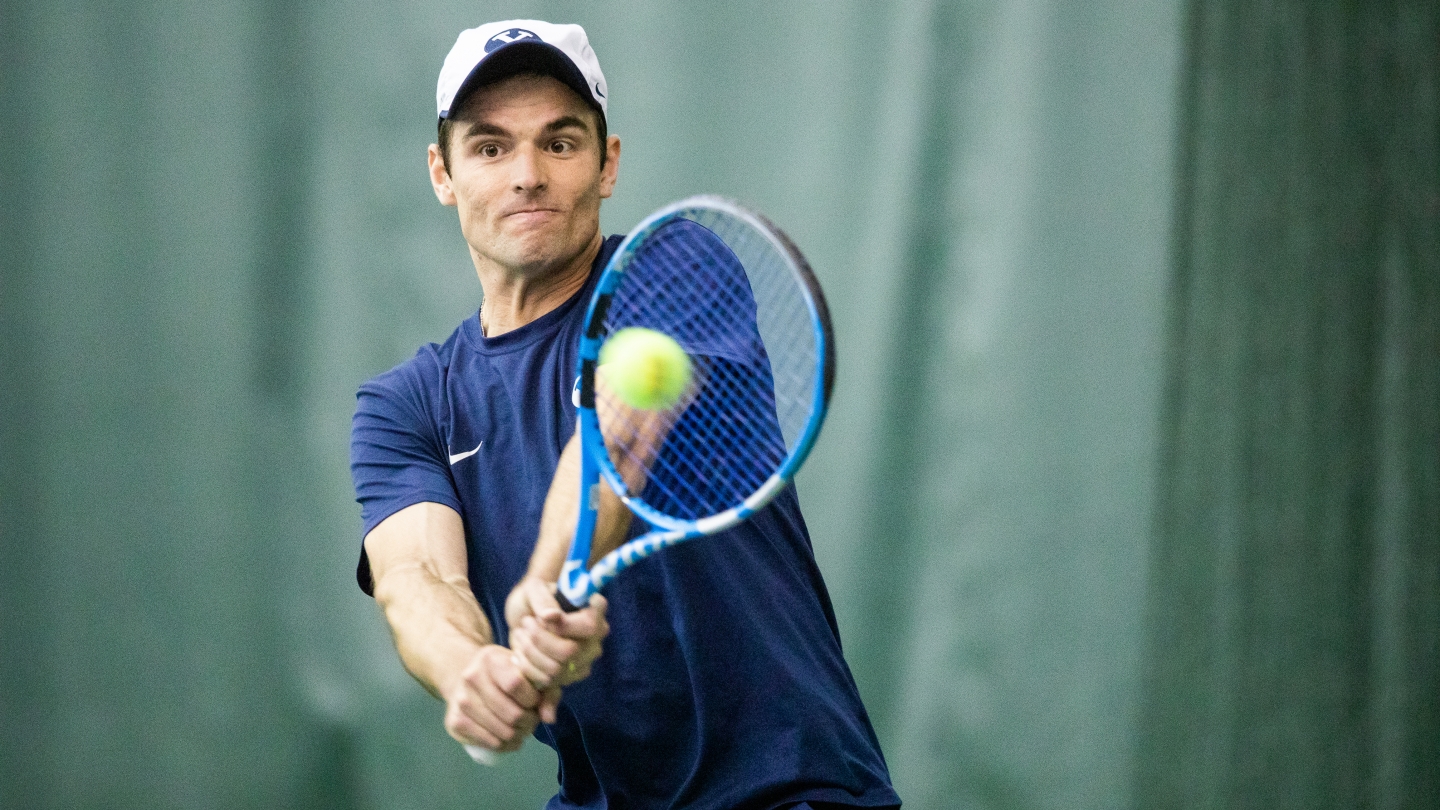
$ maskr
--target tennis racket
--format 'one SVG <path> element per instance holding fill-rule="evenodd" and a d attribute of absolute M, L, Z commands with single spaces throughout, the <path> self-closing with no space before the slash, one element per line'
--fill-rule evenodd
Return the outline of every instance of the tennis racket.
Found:
<path fill-rule="evenodd" d="M 574 537 L 559 578 L 557 598 L 564 610 L 575 611 L 627 568 L 659 550 L 729 529 L 763 508 L 790 483 L 812 447 L 826 415 L 835 371 L 832 326 L 821 289 L 805 258 L 783 232 L 761 216 L 723 198 L 697 195 L 654 212 L 628 234 L 606 265 L 588 308 L 578 352 L 578 418 L 581 447 L 580 510 Z M 671 336 L 690 357 L 692 374 L 687 392 L 670 408 L 650 412 L 626 407 L 601 383 L 600 350 L 608 337 L 627 327 L 644 327 Z M 602 480 L 649 529 L 589 566 Z M 495 752 L 466 745 L 475 759 L 493 765 Z"/>

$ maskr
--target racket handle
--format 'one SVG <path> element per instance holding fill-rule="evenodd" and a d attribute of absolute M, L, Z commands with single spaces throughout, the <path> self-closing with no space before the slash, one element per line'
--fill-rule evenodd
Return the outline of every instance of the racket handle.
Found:
<path fill-rule="evenodd" d="M 494 766 L 498 765 L 507 753 L 492 750 L 475 745 L 467 744 L 463 744 L 464 749 L 475 762 L 487 766 Z"/>
<path fill-rule="evenodd" d="M 570 602 L 561 590 L 557 588 L 555 592 L 555 597 L 562 610 L 566 613 L 572 613 L 580 610 L 582 606 L 577 606 Z"/>

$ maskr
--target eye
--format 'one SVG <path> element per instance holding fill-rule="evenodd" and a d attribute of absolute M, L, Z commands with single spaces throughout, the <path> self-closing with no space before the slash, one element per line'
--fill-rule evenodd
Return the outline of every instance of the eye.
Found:
<path fill-rule="evenodd" d="M 573 151 L 573 144 L 565 140 L 552 141 L 549 147 L 549 151 L 554 154 L 565 154 Z"/>
<path fill-rule="evenodd" d="M 488 158 L 493 158 L 498 157 L 500 153 L 500 149 L 498 145 L 492 143 L 481 145 L 478 152 L 481 156 Z"/>

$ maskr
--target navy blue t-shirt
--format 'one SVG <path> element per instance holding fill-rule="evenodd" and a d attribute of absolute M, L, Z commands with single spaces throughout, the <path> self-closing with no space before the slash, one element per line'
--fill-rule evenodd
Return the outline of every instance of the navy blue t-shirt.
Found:
<path fill-rule="evenodd" d="M 752 519 L 719 535 L 685 543 L 637 563 L 608 586 L 610 634 L 589 678 L 565 689 L 556 724 L 538 727 L 535 736 L 559 752 L 559 789 L 549 808 L 700 808 L 766 810 L 805 800 L 873 807 L 899 804 L 875 737 L 843 657 L 834 617 L 792 486 Z M 558 308 L 522 327 L 490 339 L 482 336 L 477 315 L 466 319 L 444 344 L 429 344 L 408 361 L 362 385 L 352 431 L 352 470 L 366 533 L 398 510 L 423 501 L 448 505 L 463 517 L 471 586 L 500 643 L 508 642 L 503 603 L 527 568 L 538 530 L 541 509 L 562 449 L 575 430 L 576 355 L 586 308 L 598 273 L 621 239 L 607 238 L 585 287 Z M 369 566 L 362 553 L 358 579 L 369 592 Z"/>

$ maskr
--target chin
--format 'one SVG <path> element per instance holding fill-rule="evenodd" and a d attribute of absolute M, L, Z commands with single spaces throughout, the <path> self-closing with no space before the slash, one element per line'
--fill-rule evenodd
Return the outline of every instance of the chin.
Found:
<path fill-rule="evenodd" d="M 542 269 L 557 263 L 569 260 L 584 245 L 574 245 L 568 233 L 557 234 L 551 233 L 532 233 L 516 238 L 507 240 L 502 252 L 506 264 L 515 267 Z"/>

